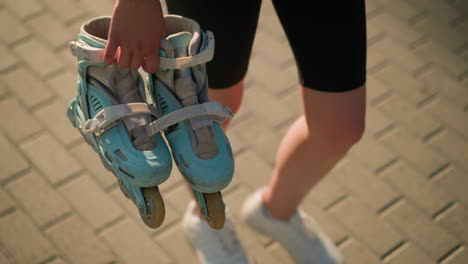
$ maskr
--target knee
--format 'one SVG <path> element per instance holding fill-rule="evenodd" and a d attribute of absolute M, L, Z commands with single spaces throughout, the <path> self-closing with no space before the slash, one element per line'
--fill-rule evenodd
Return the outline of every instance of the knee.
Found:
<path fill-rule="evenodd" d="M 338 153 L 342 153 L 346 152 L 354 145 L 360 141 L 364 134 L 365 130 L 365 121 L 339 125 L 331 128 L 320 128 L 319 126 L 315 126 L 309 129 L 310 133 L 310 140 L 317 144 L 324 146 L 327 150 Z"/>

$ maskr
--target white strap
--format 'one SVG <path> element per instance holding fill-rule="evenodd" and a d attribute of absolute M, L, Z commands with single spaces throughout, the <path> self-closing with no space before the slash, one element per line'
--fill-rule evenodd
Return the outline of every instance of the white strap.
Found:
<path fill-rule="evenodd" d="M 212 101 L 206 103 L 185 107 L 176 111 L 175 111 L 163 116 L 155 121 L 151 122 L 146 128 L 147 134 L 151 136 L 167 128 L 172 125 L 176 124 L 181 121 L 196 117 L 203 116 L 208 116 L 214 121 L 221 123 L 225 120 L 234 116 L 230 108 L 222 105 L 217 101 Z"/>
<path fill-rule="evenodd" d="M 83 60 L 87 61 L 91 63 L 98 63 L 103 61 L 103 58 L 104 50 L 105 49 L 92 47 L 88 45 L 81 41 L 71 41 L 69 44 L 70 52 L 71 50 L 72 55 L 78 58 L 78 60 Z"/>
<path fill-rule="evenodd" d="M 160 57 L 160 67 L 164 69 L 180 69 L 187 68 L 202 64 L 212 60 L 214 56 L 214 37 L 213 32 L 207 31 L 208 41 L 208 45 L 204 50 L 193 56 L 182 57 L 178 58 L 168 58 Z M 78 58 L 78 60 L 84 60 L 91 63 L 98 63 L 103 61 L 104 49 L 92 47 L 86 44 L 82 41 L 71 41 L 69 44 L 70 52 L 71 50 L 72 55 Z"/>
<path fill-rule="evenodd" d="M 176 58 L 170 58 L 160 57 L 160 67 L 164 69 L 182 69 L 191 67 L 202 64 L 208 62 L 212 60 L 214 56 L 214 37 L 213 32 L 207 31 L 208 40 L 208 44 L 204 50 L 193 56 L 182 57 Z"/>
<path fill-rule="evenodd" d="M 91 119 L 86 120 L 83 124 L 81 128 L 84 134 L 95 133 L 98 137 L 102 134 L 114 125 L 115 125 L 117 120 L 130 116 L 141 114 L 150 114 L 156 117 L 160 117 L 161 116 L 160 112 L 151 106 L 145 103 L 131 103 L 127 104 L 123 104 L 111 106 L 104 109 L 97 113 L 95 117 Z"/>

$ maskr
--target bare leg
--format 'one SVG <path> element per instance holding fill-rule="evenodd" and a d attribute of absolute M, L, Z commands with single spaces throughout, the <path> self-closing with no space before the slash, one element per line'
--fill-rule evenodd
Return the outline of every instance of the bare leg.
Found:
<path fill-rule="evenodd" d="M 267 189 L 263 194 L 263 202 L 274 218 L 286 220 L 296 212 L 297 208 L 310 189 L 331 170 L 334 166 L 361 137 L 364 131 L 365 123 L 365 85 L 353 91 L 338 93 L 327 93 L 306 88 L 302 88 L 304 115 L 300 116 L 292 125 L 282 140 L 277 153 L 275 166 L 272 177 Z"/>

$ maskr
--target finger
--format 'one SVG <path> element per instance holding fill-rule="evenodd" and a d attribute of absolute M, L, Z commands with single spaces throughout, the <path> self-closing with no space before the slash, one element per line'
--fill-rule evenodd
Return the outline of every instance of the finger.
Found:
<path fill-rule="evenodd" d="M 120 46 L 120 53 L 118 58 L 118 62 L 119 66 L 123 68 L 127 68 L 130 66 L 131 58 L 132 55 L 130 49 L 124 46 Z"/>
<path fill-rule="evenodd" d="M 137 50 L 134 50 L 132 54 L 132 57 L 130 67 L 133 69 L 138 69 L 142 64 L 142 59 L 143 59 L 141 54 L 142 53 Z"/>
<path fill-rule="evenodd" d="M 159 67 L 159 56 L 156 55 L 158 54 L 153 53 L 148 55 L 147 55 L 144 62 L 143 69 L 148 73 L 152 74 L 156 73 Z"/>
<path fill-rule="evenodd" d="M 116 52 L 118 47 L 119 46 L 117 41 L 113 39 L 115 39 L 116 38 L 111 38 L 107 43 L 104 53 L 104 62 L 107 66 L 108 65 L 112 64 L 115 60 L 116 56 Z"/>

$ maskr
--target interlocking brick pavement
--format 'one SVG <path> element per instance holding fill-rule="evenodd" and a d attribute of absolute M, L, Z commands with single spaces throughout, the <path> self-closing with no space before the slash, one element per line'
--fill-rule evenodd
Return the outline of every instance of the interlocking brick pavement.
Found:
<path fill-rule="evenodd" d="M 309 194 L 302 207 L 313 216 L 339 247 L 348 264 L 430 264 L 468 264 L 468 106 L 468 3 L 464 0 L 366 0 L 368 38 L 367 129 L 363 138 L 348 154 Z M 161 190 L 166 203 L 166 218 L 162 227 L 154 230 L 145 227 L 132 203 L 123 196 L 113 176 L 103 168 L 98 158 L 64 116 L 67 103 L 75 94 L 75 61 L 68 51 L 67 42 L 73 39 L 83 22 L 95 16 L 111 14 L 114 0 L 4 0 L 0 5 L 0 207 L 0 263 L 54 264 L 65 263 L 196 263 L 195 256 L 179 226 L 190 194 L 176 168 Z M 246 84 L 245 99 L 228 132 L 236 159 L 235 180 L 223 193 L 243 243 L 257 263 L 279 264 L 293 262 L 279 244 L 250 230 L 239 218 L 242 199 L 267 182 L 272 171 L 279 142 L 289 126 L 302 112 L 297 70 L 286 38 L 270 1 L 264 0 Z"/>

